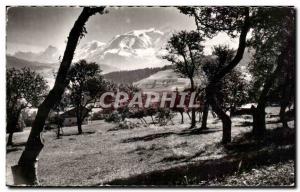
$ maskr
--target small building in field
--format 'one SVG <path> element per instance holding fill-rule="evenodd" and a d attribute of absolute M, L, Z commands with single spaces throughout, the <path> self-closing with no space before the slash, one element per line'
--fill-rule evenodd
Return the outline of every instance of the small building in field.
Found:
<path fill-rule="evenodd" d="M 73 108 L 61 114 L 60 117 L 61 118 L 63 119 L 63 126 L 75 126 L 77 125 L 77 121 L 76 108 Z M 83 120 L 82 124 L 85 125 L 83 124 L 88 124 L 90 120 L 90 118 L 88 114 L 87 117 Z M 82 113 L 89 113 L 89 110 L 87 108 L 83 108 Z"/>

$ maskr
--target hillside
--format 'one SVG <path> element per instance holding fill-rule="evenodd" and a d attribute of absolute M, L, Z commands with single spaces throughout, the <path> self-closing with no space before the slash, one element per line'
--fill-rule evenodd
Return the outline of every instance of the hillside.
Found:
<path fill-rule="evenodd" d="M 166 69 L 164 70 L 158 71 L 158 72 L 146 78 L 136 82 L 133 84 L 135 85 L 141 89 L 146 92 L 150 92 L 155 91 L 153 92 L 160 91 L 175 91 L 176 89 L 179 91 L 183 91 L 186 89 L 190 88 L 190 80 L 187 78 L 182 78 L 179 74 L 175 72 L 171 69 Z M 196 85 L 203 86 L 205 83 L 205 79 L 203 75 L 200 75 L 194 79 Z"/>
<path fill-rule="evenodd" d="M 134 70 L 122 71 L 117 71 L 105 74 L 104 73 L 104 78 L 112 81 L 119 84 L 123 83 L 124 84 L 131 84 L 135 82 L 139 81 L 148 77 L 151 76 L 151 75 L 163 70 L 169 69 L 172 67 L 170 66 L 165 66 L 165 67 L 158 68 L 160 67 L 152 68 L 147 68 Z"/>

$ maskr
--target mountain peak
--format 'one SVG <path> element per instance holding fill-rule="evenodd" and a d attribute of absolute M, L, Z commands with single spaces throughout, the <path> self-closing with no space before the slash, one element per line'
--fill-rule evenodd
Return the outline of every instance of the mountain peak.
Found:
<path fill-rule="evenodd" d="M 150 29 L 145 29 L 135 30 L 125 33 L 125 34 L 129 35 L 133 35 L 138 36 L 149 33 L 156 33 L 160 35 L 164 35 L 164 33 L 160 31 L 155 29 L 156 28 L 148 28 Z"/>
<path fill-rule="evenodd" d="M 44 51 L 38 52 L 26 52 L 20 51 L 16 52 L 13 56 L 20 59 L 24 59 L 30 61 L 45 63 L 53 63 L 58 61 L 59 56 L 59 52 L 57 48 L 55 46 L 49 45 Z"/>

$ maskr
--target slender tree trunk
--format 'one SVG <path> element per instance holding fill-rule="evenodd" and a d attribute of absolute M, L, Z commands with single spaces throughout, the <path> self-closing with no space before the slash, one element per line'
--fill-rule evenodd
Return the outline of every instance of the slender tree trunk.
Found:
<path fill-rule="evenodd" d="M 265 109 L 268 95 L 270 90 L 273 85 L 275 80 L 278 76 L 283 66 L 284 62 L 284 58 L 289 49 L 288 44 L 284 49 L 278 57 L 276 69 L 273 72 L 266 80 L 259 98 L 257 107 L 254 109 L 253 118 L 253 130 L 252 132 L 255 137 L 260 138 L 262 137 L 266 130 L 265 115 Z"/>
<path fill-rule="evenodd" d="M 236 107 L 234 105 L 230 107 L 230 117 L 232 117 L 236 110 Z"/>
<path fill-rule="evenodd" d="M 281 102 L 280 112 L 279 114 L 281 123 L 282 123 L 283 128 L 289 128 L 287 119 L 286 118 L 285 112 L 287 107 L 287 105 L 282 103 Z"/>
<path fill-rule="evenodd" d="M 82 134 L 82 123 L 80 119 L 77 123 L 78 129 L 78 134 Z"/>
<path fill-rule="evenodd" d="M 209 106 L 208 102 L 206 99 L 204 106 L 203 112 L 202 119 L 201 129 L 207 129 L 207 120 L 208 116 Z"/>
<path fill-rule="evenodd" d="M 208 98 L 208 102 L 214 111 L 222 121 L 223 127 L 223 134 L 222 143 L 226 144 L 227 143 L 231 141 L 231 121 L 229 116 L 223 111 L 218 103 L 217 99 L 215 95 L 215 90 L 214 86 L 227 74 L 234 68 L 238 65 L 238 63 L 242 60 L 246 46 L 246 37 L 251 26 L 251 23 L 249 13 L 249 8 L 245 8 L 245 18 L 243 26 L 242 26 L 240 35 L 239 40 L 239 44 L 235 57 L 223 68 L 210 80 L 209 84 L 206 89 L 206 93 Z"/>
<path fill-rule="evenodd" d="M 189 128 L 194 128 L 196 125 L 196 109 L 193 107 L 191 110 L 192 115 L 191 116 L 191 127 Z M 192 94 L 195 90 L 195 87 L 193 78 L 190 78 L 191 86 L 191 92 Z M 194 104 L 194 101 L 193 102 Z"/>
<path fill-rule="evenodd" d="M 13 133 L 15 132 L 12 131 L 10 132 L 9 133 L 9 134 L 7 142 L 7 146 L 12 146 L 13 144 Z"/>
<path fill-rule="evenodd" d="M 212 109 L 222 121 L 223 129 L 222 143 L 225 144 L 231 142 L 231 120 L 229 116 L 223 111 L 216 97 L 216 92 L 214 86 L 215 85 L 209 84 L 207 88 L 206 92 L 208 95 L 208 102 Z"/>
<path fill-rule="evenodd" d="M 152 123 L 155 124 L 155 122 L 152 115 L 150 115 L 151 119 L 152 119 Z"/>
<path fill-rule="evenodd" d="M 191 117 L 188 111 L 186 112 L 190 120 L 191 120 Z"/>
<path fill-rule="evenodd" d="M 60 131 L 61 127 L 59 125 L 57 128 L 57 139 L 59 139 L 61 134 Z"/>
<path fill-rule="evenodd" d="M 83 109 L 84 108 L 80 106 L 82 105 L 78 105 L 76 108 L 77 123 L 78 130 L 78 134 L 82 134 L 82 115 L 83 111 L 82 111 Z"/>
<path fill-rule="evenodd" d="M 195 108 L 192 108 L 192 112 L 191 121 L 191 128 L 194 128 L 196 125 L 196 115 Z"/>
<path fill-rule="evenodd" d="M 181 114 L 181 124 L 185 123 L 184 122 L 184 120 L 183 111 L 178 112 Z"/>
<path fill-rule="evenodd" d="M 265 103 L 261 103 L 255 108 L 253 108 L 253 135 L 259 138 L 263 137 L 263 136 L 266 131 L 265 113 Z"/>
<path fill-rule="evenodd" d="M 13 133 L 16 132 L 18 123 L 19 123 L 19 119 L 21 112 L 22 109 L 18 109 L 17 111 L 13 112 L 11 112 L 8 116 L 7 124 L 7 128 L 9 135 L 7 142 L 7 146 L 12 146 L 13 144 Z"/>
<path fill-rule="evenodd" d="M 34 185 L 38 184 L 38 180 L 36 171 L 37 169 L 37 158 L 44 146 L 42 136 L 41 138 L 41 133 L 43 130 L 45 122 L 51 109 L 57 101 L 61 100 L 61 97 L 65 89 L 69 82 L 66 79 L 67 74 L 72 61 L 77 44 L 79 39 L 83 34 L 85 30 L 84 26 L 87 21 L 90 17 L 98 12 L 102 14 L 105 7 L 93 8 L 89 8 L 85 7 L 76 21 L 73 27 L 70 32 L 67 43 L 63 58 L 59 68 L 54 86 L 40 106 L 38 107 L 38 111 L 35 119 L 24 150 L 19 160 L 18 165 L 12 167 L 13 176 L 15 185 L 25 184 L 26 185 Z"/>
<path fill-rule="evenodd" d="M 282 86 L 281 100 L 280 105 L 280 112 L 279 114 L 281 122 L 282 122 L 283 128 L 289 128 L 287 119 L 286 114 L 286 108 L 288 107 L 294 87 L 293 85 L 294 79 L 292 78 L 290 79 L 288 75 L 287 73 L 284 84 Z"/>
<path fill-rule="evenodd" d="M 6 115 L 8 116 L 7 121 L 7 127 L 6 129 L 9 134 L 7 142 L 7 146 L 9 146 L 13 145 L 13 140 L 12 142 L 13 136 L 14 131 L 15 133 L 16 127 L 16 121 L 14 120 L 13 119 L 12 115 Z"/>

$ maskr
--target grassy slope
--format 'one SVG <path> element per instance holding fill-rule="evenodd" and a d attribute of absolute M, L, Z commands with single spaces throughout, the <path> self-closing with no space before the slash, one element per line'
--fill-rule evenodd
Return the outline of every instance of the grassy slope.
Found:
<path fill-rule="evenodd" d="M 210 133 L 204 134 L 179 134 L 184 131 L 188 130 L 189 124 L 179 124 L 180 120 L 178 115 L 174 121 L 176 125 L 171 125 L 159 127 L 153 125 L 147 126 L 141 125 L 137 128 L 129 130 L 108 131 L 116 126 L 115 125 L 101 121 L 94 121 L 92 124 L 84 126 L 83 130 L 90 134 L 76 135 L 77 131 L 76 127 L 70 127 L 64 128 L 64 134 L 69 135 L 59 139 L 55 139 L 55 132 L 51 131 L 45 132 L 44 136 L 46 145 L 40 156 L 39 166 L 38 171 L 40 180 L 42 185 L 52 186 L 97 185 L 115 179 L 160 169 L 165 169 L 184 164 L 188 162 L 222 157 L 226 154 L 221 147 L 215 148 L 214 146 L 220 141 L 222 133 L 220 120 L 213 119 L 210 115 L 208 125 L 212 128 Z M 232 133 L 233 137 L 243 132 L 251 131 L 250 125 L 244 122 L 251 122 L 251 118 L 247 117 L 245 118 L 234 118 Z M 7 154 L 7 184 L 11 184 L 12 180 L 10 172 L 10 166 L 16 164 L 22 150 L 17 150 Z M 20 133 L 16 133 L 14 138 L 17 143 L 25 142 L 29 131 Z M 276 127 L 276 124 L 272 123 L 267 125 L 269 128 Z M 17 149 L 22 149 L 24 146 L 18 146 Z M 269 121 L 273 121 L 277 118 L 269 119 Z M 186 117 L 186 122 L 189 122 L 188 117 Z M 150 123 L 150 118 L 146 120 Z"/>
<path fill-rule="evenodd" d="M 204 181 L 197 183 L 201 185 L 216 186 L 245 186 L 243 187 L 252 186 L 295 186 L 295 162 L 292 160 L 289 161 L 283 162 L 266 166 L 261 166 L 255 167 L 249 171 L 245 171 L 241 173 L 237 173 L 231 176 L 228 176 L 223 178 L 219 178 L 215 180 L 212 180 L 208 182 Z"/>

